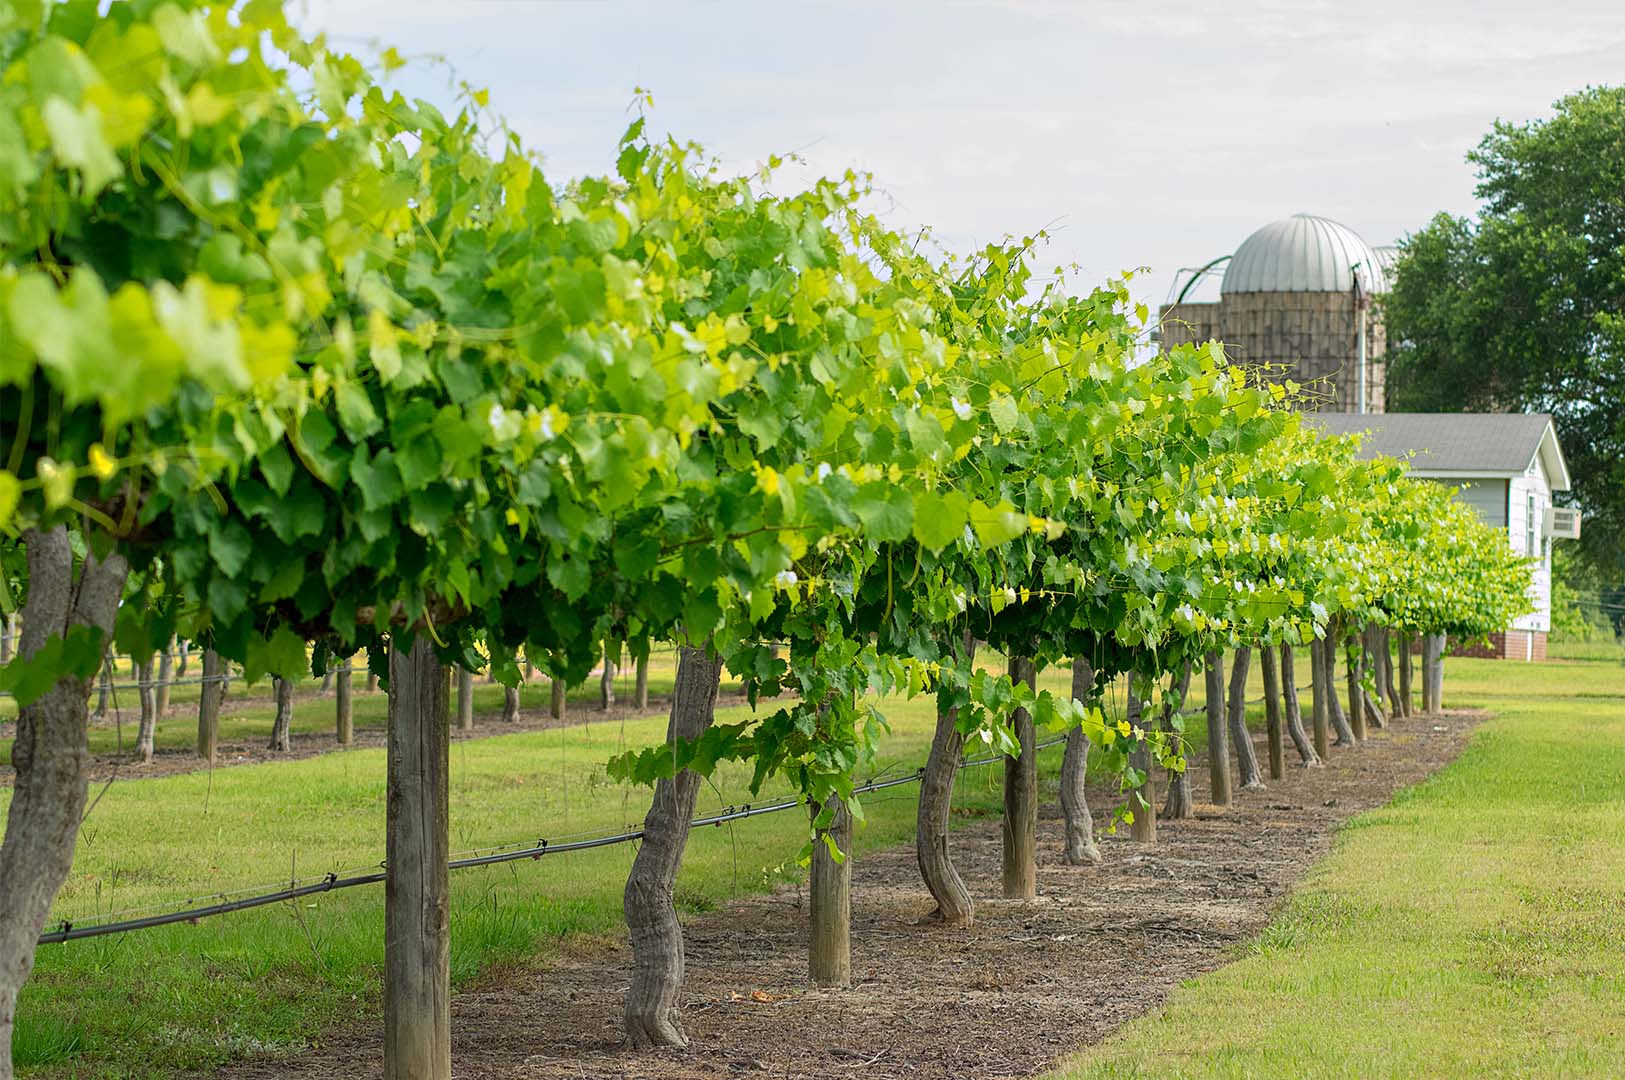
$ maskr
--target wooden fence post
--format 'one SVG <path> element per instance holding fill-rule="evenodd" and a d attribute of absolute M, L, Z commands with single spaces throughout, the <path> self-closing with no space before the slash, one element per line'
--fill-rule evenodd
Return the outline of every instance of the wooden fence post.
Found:
<path fill-rule="evenodd" d="M 449 890 L 447 862 L 449 854 L 449 668 L 436 657 L 428 635 L 418 634 L 407 652 L 391 642 L 388 728 L 384 1022 L 384 1073 L 386 1080 L 449 1080 L 451 1073 L 449 1006 Z"/>
<path fill-rule="evenodd" d="M 852 836 L 852 818 L 844 802 L 836 795 L 831 795 L 828 805 L 833 805 L 834 814 L 829 828 L 818 830 L 813 842 L 809 889 L 810 932 L 809 937 L 809 972 L 814 984 L 821 987 L 847 987 L 851 981 L 850 924 Z M 831 854 L 825 840 L 826 835 L 845 856 L 838 862 Z M 821 812 L 816 803 L 809 807 L 815 820 Z"/>
<path fill-rule="evenodd" d="M 1157 839 L 1157 800 L 1153 764 L 1147 738 L 1137 739 L 1129 755 L 1129 764 L 1144 775 L 1143 783 L 1135 788 L 1128 804 L 1133 817 L 1130 827 L 1130 838 L 1139 843 L 1155 844 Z M 1126 718 L 1131 727 L 1143 727 L 1144 703 L 1139 697 L 1133 685 L 1134 674 L 1130 673 Z"/>
<path fill-rule="evenodd" d="M 203 655 L 198 720 L 197 755 L 213 766 L 217 753 L 219 717 L 223 686 L 220 680 L 222 666 L 219 654 L 212 649 L 206 649 Z"/>
<path fill-rule="evenodd" d="M 353 739 L 353 670 L 351 658 L 346 658 L 338 668 L 335 684 L 336 690 L 336 738 L 339 745 L 344 746 L 352 745 Z"/>

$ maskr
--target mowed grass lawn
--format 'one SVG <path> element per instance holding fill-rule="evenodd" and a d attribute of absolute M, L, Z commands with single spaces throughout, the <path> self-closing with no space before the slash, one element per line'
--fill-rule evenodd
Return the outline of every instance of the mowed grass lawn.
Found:
<path fill-rule="evenodd" d="M 1386 806 L 1350 821 L 1332 855 L 1299 887 L 1269 929 L 1234 963 L 1181 986 L 1161 1012 L 1139 1019 L 1057 1071 L 1055 1078 L 1162 1077 L 1302 1077 L 1625 1076 L 1625 665 L 1617 658 L 1531 664 L 1455 659 L 1447 661 L 1446 703 L 1494 711 L 1458 762 Z"/>
<path fill-rule="evenodd" d="M 245 744 L 263 748 L 269 741 L 275 714 L 272 683 L 268 678 L 250 686 L 239 677 L 231 680 L 219 720 L 220 745 Z M 119 659 L 107 718 L 93 720 L 89 735 L 90 750 L 96 755 L 131 754 L 135 748 L 140 712 L 136 678 L 127 659 Z M 202 651 L 193 650 L 186 674 L 171 687 L 170 708 L 155 726 L 155 747 L 159 752 L 195 750 Z M 332 735 L 336 727 L 336 701 L 333 692 L 321 693 L 321 680 L 310 678 L 295 686 L 291 733 Z M 352 721 L 355 732 L 383 731 L 387 721 L 387 696 L 381 691 L 366 692 L 365 654 L 357 657 L 352 675 Z M 474 686 L 475 726 L 500 725 L 504 700 L 504 688 L 478 674 Z M 667 649 L 651 653 L 648 686 L 652 698 L 670 695 L 675 673 L 675 652 Z M 600 699 L 599 680 L 593 677 L 567 691 L 567 716 L 590 719 Z M 550 706 L 551 688 L 545 676 L 539 675 L 520 687 L 522 711 L 543 711 Z M 634 694 L 635 670 L 630 662 L 619 668 L 614 684 L 618 703 L 630 703 Z M 16 720 L 15 701 L 0 696 L 0 723 Z M 9 760 L 11 737 L 9 724 L 0 736 L 0 759 Z M 730 677 L 724 681 L 723 692 L 739 690 L 739 683 Z M 98 695 L 92 692 L 93 710 Z"/>

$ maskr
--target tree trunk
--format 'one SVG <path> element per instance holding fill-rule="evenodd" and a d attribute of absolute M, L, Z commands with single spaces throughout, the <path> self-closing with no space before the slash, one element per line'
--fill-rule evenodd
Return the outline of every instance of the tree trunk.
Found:
<path fill-rule="evenodd" d="M 136 749 L 143 763 L 152 763 L 155 753 L 155 738 L 156 716 L 152 657 L 148 658 L 137 663 L 136 674 L 138 699 L 140 708 Z"/>
<path fill-rule="evenodd" d="M 365 692 L 370 694 L 377 692 L 379 685 L 378 675 L 370 670 L 369 665 L 365 686 Z"/>
<path fill-rule="evenodd" d="M 331 666 L 324 673 L 319 688 L 319 694 L 324 695 L 331 691 L 334 683 L 334 672 Z"/>
<path fill-rule="evenodd" d="M 1322 760 L 1329 757 L 1330 741 L 1329 737 L 1330 717 L 1329 697 L 1332 692 L 1332 685 L 1327 673 L 1323 643 L 1317 639 L 1311 639 L 1308 646 L 1311 661 L 1312 723 L 1315 754 Z"/>
<path fill-rule="evenodd" d="M 184 678 L 187 674 L 189 663 L 190 642 L 186 639 L 177 639 L 177 655 L 176 678 Z"/>
<path fill-rule="evenodd" d="M 1245 695 L 1252 650 L 1248 645 L 1237 648 L 1232 668 L 1227 700 L 1230 734 L 1237 760 L 1241 790 L 1261 790 L 1264 786 L 1250 735 L 1247 728 L 1245 715 L 1246 703 Z"/>
<path fill-rule="evenodd" d="M 1229 806 L 1232 800 L 1225 702 L 1225 688 L 1221 654 L 1217 651 L 1209 651 L 1204 659 L 1211 802 L 1217 806 Z"/>
<path fill-rule="evenodd" d="M 173 642 L 159 654 L 156 686 L 154 690 L 154 711 L 156 717 L 163 717 L 169 709 L 172 682 L 174 677 L 174 663 Z"/>
<path fill-rule="evenodd" d="M 0 853 L 0 1080 L 12 1078 L 11 1054 L 17 997 L 33 968 L 36 942 L 56 894 L 68 874 L 86 801 L 91 757 L 87 745 L 90 678 L 63 677 L 35 701 L 19 707 L 11 756 L 15 775 Z M 123 557 L 113 552 L 103 561 L 89 555 L 75 581 L 73 553 L 65 527 L 42 532 L 30 529 L 22 535 L 29 569 L 29 589 L 16 642 L 17 655 L 27 661 L 75 626 L 99 630 L 104 643 L 109 640 L 128 569 Z"/>
<path fill-rule="evenodd" d="M 274 677 L 273 682 L 276 710 L 272 733 L 269 745 L 270 750 L 285 752 L 289 750 L 291 745 L 290 729 L 293 710 L 291 681 L 280 677 Z"/>
<path fill-rule="evenodd" d="M 814 984 L 821 987 L 848 987 L 851 982 L 851 955 L 850 944 L 851 910 L 852 817 L 839 796 L 831 795 L 828 805 L 833 805 L 834 816 L 828 828 L 818 830 L 813 839 L 809 886 L 809 973 Z M 839 860 L 830 852 L 826 837 L 840 850 Z M 810 804 L 809 808 L 815 821 L 822 811 L 817 804 Z"/>
<path fill-rule="evenodd" d="M 701 777 L 686 769 L 672 778 L 657 780 L 651 806 L 624 893 L 623 905 L 633 957 L 632 977 L 625 1004 L 626 1038 L 633 1048 L 688 1045 L 676 1004 L 685 972 L 682 933 L 673 902 L 673 887 L 688 835 Z M 712 724 L 723 662 L 705 647 L 680 646 L 679 658 L 668 727 L 668 743 L 699 738 Z"/>
<path fill-rule="evenodd" d="M 1155 779 L 1148 739 L 1143 736 L 1134 740 L 1133 747 L 1129 753 L 1129 765 L 1143 775 L 1141 783 L 1130 791 L 1128 807 L 1132 815 L 1130 826 L 1130 838 L 1138 843 L 1155 844 L 1157 825 Z M 1127 701 L 1126 719 L 1132 728 L 1143 728 L 1144 705 L 1133 686 L 1135 676 L 1131 673 Z"/>
<path fill-rule="evenodd" d="M 520 718 L 520 690 L 516 687 L 504 687 L 504 703 L 502 720 L 507 723 L 517 723 Z"/>
<path fill-rule="evenodd" d="M 1326 694 L 1329 717 L 1336 735 L 1335 746 L 1353 746 L 1357 740 L 1344 712 L 1337 688 L 1336 667 L 1338 648 L 1334 631 L 1329 627 L 1328 635 L 1321 643 L 1326 680 Z"/>
<path fill-rule="evenodd" d="M 449 669 L 435 654 L 431 638 L 418 633 L 407 651 L 391 641 L 387 765 L 386 877 L 385 881 L 384 1080 L 449 1080 L 451 1073 L 449 959 Z"/>
<path fill-rule="evenodd" d="M 615 679 L 617 670 L 616 664 L 612 658 L 612 646 L 607 642 L 604 649 L 603 665 L 600 681 L 600 711 L 608 711 L 615 705 Z M 613 654 L 618 657 L 617 651 Z"/>
<path fill-rule="evenodd" d="M 974 907 L 971 895 L 953 863 L 949 848 L 949 826 L 954 779 L 960 764 L 963 740 L 957 728 L 957 708 L 942 708 L 940 696 L 933 741 L 921 779 L 917 814 L 916 845 L 917 863 L 926 886 L 938 907 L 931 917 L 947 926 L 967 927 L 973 924 Z"/>
<path fill-rule="evenodd" d="M 562 677 L 552 677 L 550 687 L 550 714 L 553 719 L 561 722 L 565 719 L 567 707 L 567 687 Z"/>
<path fill-rule="evenodd" d="M 640 711 L 648 709 L 649 699 L 648 688 L 649 658 L 646 653 L 636 661 L 635 692 L 635 706 Z"/>
<path fill-rule="evenodd" d="M 1005 758 L 1004 797 L 1002 828 L 1002 864 L 1003 896 L 1013 899 L 1030 899 L 1036 897 L 1036 736 L 1033 719 L 1027 709 L 1016 709 L 1012 716 L 1012 724 L 1021 748 L 1019 755 Z M 1030 658 L 1012 657 L 1009 666 L 1010 678 L 1034 688 L 1036 681 L 1036 666 Z"/>
<path fill-rule="evenodd" d="M 1162 816 L 1169 819 L 1181 819 L 1190 817 L 1194 812 L 1187 761 L 1187 768 L 1176 772 L 1169 771 L 1169 790 Z M 1188 660 L 1184 666 L 1177 689 L 1178 707 L 1182 713 L 1192 677 L 1192 665 Z M 1164 705 L 1162 716 L 1162 730 L 1173 738 L 1173 716 L 1175 705 L 1169 703 Z"/>
<path fill-rule="evenodd" d="M 1355 742 L 1364 741 L 1367 735 L 1362 678 L 1362 660 L 1363 652 L 1358 634 L 1350 632 L 1343 642 L 1346 652 L 1345 672 L 1347 696 L 1346 712 Z"/>
<path fill-rule="evenodd" d="M 6 614 L 0 622 L 0 664 L 10 663 L 13 653 L 13 644 L 16 627 L 15 622 L 15 614 Z"/>
<path fill-rule="evenodd" d="M 1401 715 L 1409 718 L 1414 712 L 1414 703 L 1412 682 L 1413 674 L 1412 639 L 1409 634 L 1401 634 L 1398 643 L 1399 700 Z"/>
<path fill-rule="evenodd" d="M 456 682 L 457 704 L 457 725 L 460 730 L 466 732 L 474 729 L 473 692 L 474 677 L 470 670 L 459 666 L 457 670 Z"/>
<path fill-rule="evenodd" d="M 353 675 L 352 660 L 347 658 L 338 669 L 336 683 L 336 738 L 339 745 L 344 746 L 352 745 L 353 739 Z"/>
<path fill-rule="evenodd" d="M 1090 742 L 1080 726 L 1067 731 L 1060 781 L 1060 798 L 1065 824 L 1064 855 L 1069 865 L 1099 864 L 1101 856 L 1093 835 L 1091 814 L 1088 806 L 1085 785 Z M 1080 656 L 1073 659 L 1071 697 L 1087 705 L 1093 699 L 1094 672 L 1087 658 Z"/>
<path fill-rule="evenodd" d="M 1295 681 L 1295 655 L 1291 644 L 1282 643 L 1280 647 L 1280 673 L 1287 733 L 1300 757 L 1300 763 L 1307 767 L 1321 765 L 1321 759 L 1305 731 L 1302 720 L 1300 696 Z M 1317 731 L 1324 731 L 1324 722 L 1317 722 Z"/>
<path fill-rule="evenodd" d="M 1264 644 L 1259 650 L 1264 688 L 1269 772 L 1271 780 L 1281 780 L 1285 777 L 1284 739 L 1281 694 L 1281 686 L 1274 649 Z"/>
<path fill-rule="evenodd" d="M 219 719 L 222 688 L 219 675 L 222 666 L 219 654 L 210 648 L 203 653 L 198 719 L 197 755 L 213 766 L 217 755 Z"/>

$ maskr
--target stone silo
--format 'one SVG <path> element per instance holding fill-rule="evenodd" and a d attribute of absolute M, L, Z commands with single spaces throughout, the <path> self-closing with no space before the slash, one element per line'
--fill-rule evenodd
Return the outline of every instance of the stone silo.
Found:
<path fill-rule="evenodd" d="M 1264 367 L 1275 380 L 1291 378 L 1308 388 L 1321 410 L 1352 413 L 1384 411 L 1386 334 L 1371 304 L 1373 294 L 1386 291 L 1385 258 L 1349 228 L 1331 220 L 1300 213 L 1257 230 L 1240 245 L 1225 265 L 1217 303 L 1174 303 L 1161 309 L 1161 341 L 1167 345 L 1218 338 L 1236 363 Z"/>

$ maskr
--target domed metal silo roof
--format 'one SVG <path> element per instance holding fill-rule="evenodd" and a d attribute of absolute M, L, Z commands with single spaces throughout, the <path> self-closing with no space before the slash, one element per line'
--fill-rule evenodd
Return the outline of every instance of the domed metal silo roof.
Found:
<path fill-rule="evenodd" d="M 1377 264 L 1380 268 L 1386 281 L 1387 287 L 1392 287 L 1394 280 L 1394 267 L 1399 256 L 1399 250 L 1397 245 L 1379 245 L 1373 249 L 1377 258 Z"/>
<path fill-rule="evenodd" d="M 1221 281 L 1220 294 L 1256 292 L 1346 292 L 1353 286 L 1353 275 L 1357 269 L 1367 292 L 1386 292 L 1387 282 L 1381 258 L 1357 233 L 1338 222 L 1308 214 L 1298 214 L 1262 227 L 1246 239 L 1235 252 Z"/>

